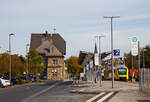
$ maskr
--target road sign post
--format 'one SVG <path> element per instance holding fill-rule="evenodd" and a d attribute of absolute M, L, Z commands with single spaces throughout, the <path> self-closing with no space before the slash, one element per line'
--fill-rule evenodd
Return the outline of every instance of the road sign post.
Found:
<path fill-rule="evenodd" d="M 132 37 L 131 40 L 131 47 L 132 61 L 132 69 L 133 71 L 133 60 L 134 58 L 133 57 L 138 55 L 139 51 L 138 42 L 139 42 L 137 38 L 138 37 Z M 134 73 L 132 72 L 132 81 L 133 79 L 133 75 Z"/>
<path fill-rule="evenodd" d="M 133 56 L 137 56 L 138 54 L 138 41 L 137 37 L 132 37 L 131 42 L 131 53 Z"/>

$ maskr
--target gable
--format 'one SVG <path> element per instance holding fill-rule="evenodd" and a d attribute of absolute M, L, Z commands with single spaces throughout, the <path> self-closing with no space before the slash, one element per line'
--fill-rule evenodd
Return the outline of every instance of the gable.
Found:
<path fill-rule="evenodd" d="M 39 49 L 39 45 L 40 47 L 44 40 L 45 43 L 45 40 L 52 40 L 53 41 L 53 45 L 55 46 L 57 50 L 60 50 L 58 51 L 64 55 L 66 54 L 66 41 L 58 34 L 51 34 L 45 33 L 43 34 L 33 34 L 31 35 L 31 39 L 30 48 L 36 50 L 37 50 L 38 47 Z M 50 44 L 45 44 L 48 45 L 50 46 Z"/>
<path fill-rule="evenodd" d="M 43 54 L 46 56 L 63 56 L 61 52 L 57 49 L 53 43 L 53 41 L 51 40 L 46 40 L 41 43 L 41 44 L 36 50 L 38 53 Z"/>

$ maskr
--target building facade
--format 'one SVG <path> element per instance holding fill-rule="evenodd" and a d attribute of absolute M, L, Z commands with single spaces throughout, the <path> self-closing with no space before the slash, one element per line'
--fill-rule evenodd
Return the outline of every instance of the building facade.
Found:
<path fill-rule="evenodd" d="M 42 34 L 31 34 L 31 41 L 30 48 L 37 51 L 43 58 L 44 59 L 44 63 L 43 61 L 45 67 L 44 74 L 44 78 L 50 80 L 59 80 L 63 79 L 64 75 L 64 57 L 66 53 L 66 41 L 57 33 L 53 34 L 49 34 L 46 30 L 46 32 Z"/>

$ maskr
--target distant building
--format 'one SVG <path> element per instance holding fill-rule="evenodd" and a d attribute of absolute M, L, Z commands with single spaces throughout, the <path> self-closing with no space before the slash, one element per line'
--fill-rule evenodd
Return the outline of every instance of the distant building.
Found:
<path fill-rule="evenodd" d="M 48 34 L 47 30 L 45 33 L 41 34 L 33 33 L 31 36 L 31 41 L 30 48 L 37 51 L 43 58 L 44 59 L 44 63 L 43 61 L 45 68 L 44 73 L 44 77 L 48 79 L 49 80 L 61 80 L 63 78 L 64 62 L 64 57 L 66 54 L 66 41 L 57 33 L 52 34 Z"/>

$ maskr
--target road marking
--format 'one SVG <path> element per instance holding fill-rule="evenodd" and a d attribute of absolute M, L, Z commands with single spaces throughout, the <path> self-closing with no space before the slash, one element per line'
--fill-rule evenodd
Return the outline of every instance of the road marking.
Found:
<path fill-rule="evenodd" d="M 57 85 L 61 83 L 62 82 L 56 82 L 55 84 L 45 89 L 34 94 L 26 99 L 25 99 L 20 102 L 30 102 L 31 99 L 47 91 L 50 89 L 51 89 Z"/>
<path fill-rule="evenodd" d="M 105 92 L 101 92 L 101 93 L 97 95 L 86 101 L 87 102 L 92 102 L 93 101 L 104 94 L 105 94 Z"/>
<path fill-rule="evenodd" d="M 115 93 L 113 92 L 111 92 L 109 93 L 103 97 L 99 100 L 96 102 L 102 102 Z"/>

